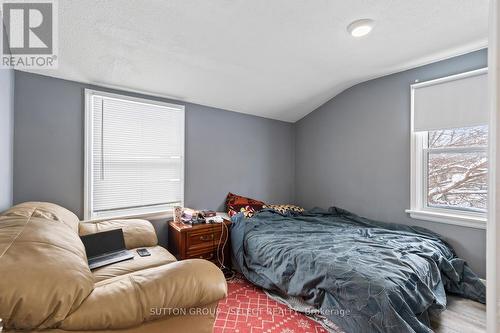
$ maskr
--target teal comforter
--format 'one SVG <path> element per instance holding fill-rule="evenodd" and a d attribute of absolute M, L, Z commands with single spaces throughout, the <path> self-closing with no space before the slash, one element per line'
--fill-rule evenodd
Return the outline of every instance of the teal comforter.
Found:
<path fill-rule="evenodd" d="M 485 287 L 464 261 L 456 256 L 452 248 L 437 235 L 426 229 L 374 221 L 360 217 L 341 209 L 331 207 L 328 211 L 314 209 L 299 216 L 284 216 L 270 210 L 264 210 L 247 220 L 241 214 L 233 217 L 233 228 L 231 234 L 234 259 L 247 279 L 260 287 L 286 295 L 301 297 L 348 333 L 374 333 L 431 332 L 429 315 L 438 313 L 446 308 L 446 292 L 455 294 L 485 303 Z"/>

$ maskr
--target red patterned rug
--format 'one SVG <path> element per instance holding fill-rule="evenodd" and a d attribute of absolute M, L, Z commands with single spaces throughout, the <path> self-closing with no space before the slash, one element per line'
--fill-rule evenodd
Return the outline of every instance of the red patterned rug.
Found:
<path fill-rule="evenodd" d="M 270 298 L 259 288 L 251 284 L 239 275 L 228 283 L 228 297 L 219 303 L 217 318 L 215 322 L 214 333 L 300 333 L 304 332 L 311 333 L 327 332 L 320 324 L 276 301 Z"/>

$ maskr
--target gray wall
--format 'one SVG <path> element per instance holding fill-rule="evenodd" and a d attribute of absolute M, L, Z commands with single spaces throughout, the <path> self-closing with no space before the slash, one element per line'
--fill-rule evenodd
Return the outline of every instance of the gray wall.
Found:
<path fill-rule="evenodd" d="M 257 198 L 269 202 L 293 202 L 294 161 L 293 124 L 192 104 L 152 97 L 147 98 L 182 104 L 186 106 L 186 167 L 185 202 L 186 206 L 221 210 L 226 196 L 229 191 Z M 73 211 L 82 217 L 83 213 L 84 133 L 84 88 L 89 88 L 115 92 L 117 91 L 24 72 L 15 71 L 15 100 L 14 181 L 14 203 L 35 200 L 55 202 Z M 146 97 L 136 94 L 124 93 L 131 96 Z"/>
<path fill-rule="evenodd" d="M 461 227 L 431 222 L 421 221 L 409 218 L 404 210 L 409 208 L 410 198 L 410 85 L 417 80 L 423 81 L 480 68 L 487 67 L 487 51 L 484 50 L 362 83 L 348 89 L 296 123 L 296 171 L 295 182 L 297 203 L 309 208 L 313 206 L 328 207 L 333 205 L 342 207 L 363 216 L 379 220 L 423 226 L 441 234 L 453 245 L 459 255 L 467 260 L 474 270 L 483 277 L 485 276 L 485 230 Z"/>
<path fill-rule="evenodd" d="M 12 203 L 13 187 L 13 138 L 14 82 L 14 74 L 13 70 L 7 69 L 0 69 L 0 211 L 10 207 Z"/>

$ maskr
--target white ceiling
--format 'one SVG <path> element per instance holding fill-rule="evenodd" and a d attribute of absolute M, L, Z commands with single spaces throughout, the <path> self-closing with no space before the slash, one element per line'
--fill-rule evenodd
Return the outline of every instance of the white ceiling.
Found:
<path fill-rule="evenodd" d="M 145 1 L 101 0 L 59 0 L 59 69 L 39 73 L 71 80 L 143 92 L 264 117 L 293 122 L 298 120 L 337 94 L 356 83 L 372 78 L 484 47 L 487 40 L 488 0 L 229 0 L 149 0 Z M 353 39 L 346 31 L 346 27 L 352 20 L 368 17 L 376 21 L 376 27 L 368 37 Z"/>

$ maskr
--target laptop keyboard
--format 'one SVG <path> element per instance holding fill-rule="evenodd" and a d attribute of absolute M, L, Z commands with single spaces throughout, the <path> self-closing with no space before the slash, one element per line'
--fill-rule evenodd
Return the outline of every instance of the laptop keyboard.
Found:
<path fill-rule="evenodd" d="M 95 257 L 88 260 L 89 267 L 92 269 L 96 267 L 96 266 L 100 267 L 109 264 L 117 262 L 117 259 L 123 259 L 121 260 L 131 259 L 130 251 L 124 250 L 120 251 Z"/>

